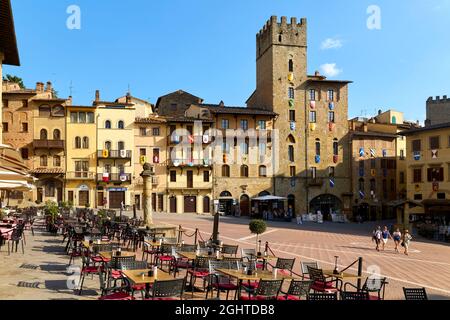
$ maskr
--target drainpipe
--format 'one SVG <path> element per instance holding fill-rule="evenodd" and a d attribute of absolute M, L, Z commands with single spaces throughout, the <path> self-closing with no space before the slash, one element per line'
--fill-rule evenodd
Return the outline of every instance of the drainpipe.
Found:
<path fill-rule="evenodd" d="M 308 111 L 309 109 L 307 105 L 307 95 L 308 91 L 306 88 L 304 96 L 305 116 L 305 174 L 306 172 L 305 180 L 306 202 L 306 206 L 305 204 L 306 212 L 304 213 L 308 214 L 309 212 L 309 196 L 308 175 L 309 175 L 308 168 L 308 147 L 309 129 L 308 122 L 309 116 Z"/>

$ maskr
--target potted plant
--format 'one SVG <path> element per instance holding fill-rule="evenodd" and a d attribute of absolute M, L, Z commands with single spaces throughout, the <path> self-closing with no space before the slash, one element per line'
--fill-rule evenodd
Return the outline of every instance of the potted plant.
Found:
<path fill-rule="evenodd" d="M 250 221 L 249 226 L 249 228 L 252 234 L 256 234 L 256 245 L 257 251 L 258 249 L 258 247 L 259 235 L 265 232 L 267 228 L 267 225 L 265 221 L 257 219 Z M 261 256 L 261 251 L 260 253 L 258 250 L 258 256 Z"/>
<path fill-rule="evenodd" d="M 56 202 L 49 200 L 47 202 L 46 200 L 44 211 L 46 216 L 47 224 L 47 231 L 52 232 L 50 233 L 55 233 L 57 232 L 57 228 L 55 225 L 59 212 L 58 205 Z"/>

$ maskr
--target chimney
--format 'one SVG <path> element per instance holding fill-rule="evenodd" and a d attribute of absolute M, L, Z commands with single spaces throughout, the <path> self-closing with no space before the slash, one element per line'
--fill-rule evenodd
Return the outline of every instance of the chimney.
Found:
<path fill-rule="evenodd" d="M 315 72 L 315 76 L 318 77 L 320 76 L 320 72 L 316 70 Z"/>
<path fill-rule="evenodd" d="M 367 123 L 364 123 L 363 126 L 363 132 L 368 132 L 368 127 Z"/>
<path fill-rule="evenodd" d="M 126 103 L 129 104 L 131 103 L 131 96 L 129 92 L 126 94 Z"/>
<path fill-rule="evenodd" d="M 378 110 L 378 115 L 381 115 L 382 114 L 382 110 L 380 110 L 382 109 Z"/>
<path fill-rule="evenodd" d="M 95 101 L 98 102 L 100 101 L 100 92 L 101 91 L 97 90 L 95 92 Z"/>
<path fill-rule="evenodd" d="M 67 101 L 67 105 L 70 106 L 72 105 L 72 96 L 69 96 Z"/>
<path fill-rule="evenodd" d="M 49 80 L 47 83 L 46 90 L 45 88 L 46 92 L 50 92 L 48 93 L 52 92 L 52 84 Z"/>
<path fill-rule="evenodd" d="M 219 104 L 220 107 L 224 107 L 225 105 L 223 101 L 221 100 Z"/>
<path fill-rule="evenodd" d="M 36 85 L 36 89 L 37 93 L 43 93 L 44 91 L 44 84 L 41 82 L 37 82 Z"/>

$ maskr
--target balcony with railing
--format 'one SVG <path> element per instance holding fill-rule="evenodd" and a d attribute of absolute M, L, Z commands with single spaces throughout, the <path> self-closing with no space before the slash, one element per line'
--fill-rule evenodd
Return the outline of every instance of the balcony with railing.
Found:
<path fill-rule="evenodd" d="M 34 140 L 33 141 L 33 147 L 36 149 L 64 149 L 64 140 L 50 140 L 36 139 Z"/>
<path fill-rule="evenodd" d="M 122 183 L 131 183 L 132 175 L 128 173 L 98 173 L 97 175 L 97 179 L 99 182 L 103 182 Z"/>
<path fill-rule="evenodd" d="M 98 150 L 97 155 L 98 159 L 131 159 L 132 155 L 132 151 L 130 150 Z"/>
<path fill-rule="evenodd" d="M 66 175 L 66 179 L 73 180 L 95 180 L 95 173 L 93 172 L 82 171 L 80 172 L 67 172 Z"/>
<path fill-rule="evenodd" d="M 212 160 L 208 159 L 169 159 L 171 160 L 167 160 L 167 166 L 172 167 L 208 167 L 212 166 Z"/>
<path fill-rule="evenodd" d="M 212 142 L 212 136 L 210 135 L 203 135 L 199 134 L 191 135 L 180 136 L 182 135 L 169 134 L 168 137 L 168 141 L 172 144 L 178 144 L 182 142 L 184 143 L 193 144 L 208 144 Z"/>

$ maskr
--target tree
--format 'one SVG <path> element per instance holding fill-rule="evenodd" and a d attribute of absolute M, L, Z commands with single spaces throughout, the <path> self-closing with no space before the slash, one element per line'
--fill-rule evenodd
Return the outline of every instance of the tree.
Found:
<path fill-rule="evenodd" d="M 59 95 L 58 91 L 56 91 L 53 87 L 52 90 L 52 96 L 54 99 L 58 99 L 58 93 Z"/>
<path fill-rule="evenodd" d="M 265 232 L 267 228 L 267 225 L 265 221 L 261 220 L 251 220 L 249 224 L 249 228 L 252 234 L 256 234 L 257 235 L 256 240 L 256 249 L 258 246 L 259 235 Z"/>
<path fill-rule="evenodd" d="M 3 81 L 9 81 L 7 82 L 17 83 L 20 87 L 21 89 L 25 89 L 25 86 L 23 82 L 23 79 L 19 77 L 13 75 L 7 74 L 7 75 L 3 77 Z"/>

